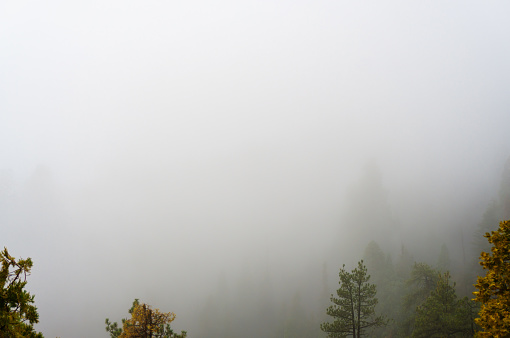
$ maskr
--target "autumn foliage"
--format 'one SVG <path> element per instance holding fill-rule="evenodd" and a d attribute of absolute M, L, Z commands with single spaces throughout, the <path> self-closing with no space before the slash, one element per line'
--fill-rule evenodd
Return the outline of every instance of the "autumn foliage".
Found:
<path fill-rule="evenodd" d="M 478 277 L 476 287 L 478 291 L 474 292 L 475 300 L 482 303 L 478 318 L 474 321 L 484 330 L 478 333 L 480 337 L 510 337 L 510 220 L 500 222 L 500 226 L 498 230 L 485 234 L 485 236 L 492 245 L 491 253 L 482 252 L 480 265 L 487 271 L 485 277 Z"/>
<path fill-rule="evenodd" d="M 152 309 L 151 305 L 143 304 L 139 304 L 138 302 L 133 306 L 133 310 L 131 313 L 132 317 L 124 321 L 123 326 L 123 332 L 120 337 L 163 337 L 165 325 L 171 323 L 175 318 L 175 314 L 171 312 L 165 313 L 161 312 L 157 309 Z"/>
<path fill-rule="evenodd" d="M 186 338 L 186 332 L 182 330 L 181 334 L 174 333 L 169 324 L 177 317 L 173 312 L 160 312 L 159 309 L 153 309 L 150 305 L 144 304 L 140 304 L 138 299 L 134 300 L 133 305 L 129 311 L 131 318 L 122 320 L 122 328 L 118 328 L 117 323 L 111 323 L 107 318 L 105 322 L 107 326 L 106 330 L 110 333 L 111 337 L 128 338 L 157 338 L 161 337 L 168 338 Z"/>

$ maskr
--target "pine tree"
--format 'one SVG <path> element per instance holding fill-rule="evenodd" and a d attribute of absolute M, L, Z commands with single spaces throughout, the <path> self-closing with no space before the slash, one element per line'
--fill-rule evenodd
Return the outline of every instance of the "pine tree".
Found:
<path fill-rule="evenodd" d="M 437 284 L 439 273 L 433 269 L 428 264 L 422 263 L 414 263 L 414 264 L 409 277 L 404 284 L 406 292 L 403 298 L 402 307 L 402 312 L 400 318 L 400 334 L 407 337 L 410 336 L 414 328 L 417 307 L 424 303 L 424 302 L 435 288 Z"/>
<path fill-rule="evenodd" d="M 440 251 L 437 261 L 437 269 L 442 272 L 445 272 L 450 270 L 450 261 L 449 254 L 447 246 L 443 244 Z"/>
<path fill-rule="evenodd" d="M 22 337 L 43 338 L 42 334 L 35 331 L 32 324 L 38 323 L 39 317 L 36 306 L 34 306 L 34 296 L 24 289 L 27 283 L 26 278 L 30 273 L 33 264 L 30 258 L 17 260 L 9 254 L 7 248 L 0 252 L 0 259 L 2 266 L 0 273 L 0 337 Z"/>
<path fill-rule="evenodd" d="M 458 299 L 455 289 L 455 283 L 451 284 L 449 271 L 439 276 L 435 290 L 430 295 L 421 306 L 416 309 L 416 313 L 415 328 L 412 335 L 414 337 L 421 337 L 425 338 L 432 337 L 450 337 L 460 333 L 464 336 L 471 336 L 475 333 L 471 322 L 470 301 L 466 298 L 462 299 Z"/>
<path fill-rule="evenodd" d="M 363 261 L 366 262 L 367 270 L 370 274 L 372 282 L 375 284 L 378 291 L 378 304 L 375 310 L 380 313 L 384 313 L 390 320 L 388 325 L 376 329 L 372 332 L 372 336 L 384 337 L 393 336 L 397 329 L 394 319 L 399 317 L 399 310 L 401 301 L 400 290 L 402 291 L 401 282 L 397 280 L 394 269 L 392 260 L 390 255 L 386 255 L 375 241 L 371 241 L 368 245 L 365 250 Z"/>
<path fill-rule="evenodd" d="M 349 273 L 345 269 L 345 265 L 340 269 L 339 276 L 339 281 L 340 287 L 337 291 L 338 299 L 331 294 L 331 300 L 334 304 L 327 309 L 327 314 L 335 319 L 333 323 L 325 323 L 321 324 L 321 330 L 327 333 L 329 337 L 344 337 L 351 335 L 358 338 L 362 336 L 367 329 L 387 325 L 387 320 L 382 316 L 375 316 L 375 308 L 378 302 L 376 295 L 376 286 L 369 283 L 370 275 L 367 274 L 367 269 L 361 260 L 356 268 Z"/>

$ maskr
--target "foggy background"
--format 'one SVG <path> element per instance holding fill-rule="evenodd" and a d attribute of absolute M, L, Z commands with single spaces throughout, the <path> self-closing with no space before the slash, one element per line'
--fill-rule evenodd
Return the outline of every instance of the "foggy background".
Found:
<path fill-rule="evenodd" d="M 510 4 L 503 2 L 449 1 L 414 2 L 278 1 L 161 1 L 5 2 L 0 3 L 0 242 L 16 257 L 31 257 L 35 264 L 26 289 L 34 294 L 41 322 L 35 327 L 48 337 L 106 337 L 104 318 L 119 321 L 126 316 L 134 298 L 178 315 L 171 327 L 189 332 L 189 337 L 207 337 L 200 328 L 207 316 L 207 302 L 216 297 L 253 306 L 251 290 L 265 291 L 277 306 L 299 291 L 304 304 L 319 294 L 323 270 L 328 274 L 330 293 L 337 288 L 339 266 L 357 263 L 371 239 L 396 256 L 403 244 L 416 256 L 435 257 L 443 242 L 448 244 L 452 261 L 461 262 L 460 245 L 472 243 L 473 231 L 490 201 L 497 197 L 504 165 L 510 154 L 510 62 Z M 438 241 L 431 247 L 425 240 Z"/>

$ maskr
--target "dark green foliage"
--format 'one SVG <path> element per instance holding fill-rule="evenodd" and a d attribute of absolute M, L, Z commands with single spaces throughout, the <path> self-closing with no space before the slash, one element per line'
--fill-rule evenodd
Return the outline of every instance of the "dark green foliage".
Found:
<path fill-rule="evenodd" d="M 450 278 L 450 274 L 448 272 L 438 276 L 436 286 L 424 302 L 416 310 L 415 328 L 412 335 L 414 337 L 439 337 L 468 336 L 473 336 L 474 332 L 472 322 L 471 301 L 466 298 L 458 299 L 455 290 L 455 283 L 451 284 Z"/>
<path fill-rule="evenodd" d="M 399 330 L 400 336 L 407 337 L 411 335 L 414 328 L 415 318 L 416 314 L 415 309 L 423 303 L 435 288 L 437 284 L 438 272 L 425 263 L 414 263 L 413 267 L 408 278 L 404 283 L 405 295 L 403 296 L 401 312 L 399 323 Z"/>
<path fill-rule="evenodd" d="M 38 323 L 39 317 L 37 309 L 34 305 L 34 295 L 30 295 L 25 289 L 27 283 L 26 278 L 30 274 L 32 263 L 30 258 L 17 260 L 10 255 L 5 247 L 0 256 L 2 267 L 0 273 L 0 337 L 24 337 L 43 338 L 42 334 L 35 331 L 32 324 Z"/>
<path fill-rule="evenodd" d="M 408 310 L 420 305 L 430 294 L 436 287 L 438 280 L 438 272 L 425 263 L 415 263 L 411 272 L 410 277 L 407 281 L 406 284 L 409 290 L 404 300 L 404 308 Z"/>
<path fill-rule="evenodd" d="M 382 313 L 390 319 L 387 325 L 373 329 L 369 334 L 372 337 L 451 337 L 472 337 L 475 330 L 474 320 L 478 308 L 476 304 L 465 297 L 460 299 L 456 292 L 456 285 L 451 282 L 450 274 L 446 269 L 444 274 L 425 263 L 411 263 L 412 256 L 402 245 L 402 251 L 395 268 L 392 263 L 391 256 L 385 254 L 376 243 L 372 241 L 365 250 L 364 260 L 372 277 L 371 279 L 377 287 L 379 304 L 375 308 L 377 313 Z M 449 264 L 449 260 L 447 248 L 444 244 L 438 255 L 438 267 L 447 268 Z M 346 333 L 337 335 L 342 338 Z"/>
<path fill-rule="evenodd" d="M 334 304 L 327 309 L 327 314 L 335 319 L 333 323 L 325 323 L 321 324 L 321 330 L 327 333 L 329 337 L 345 337 L 348 335 L 355 337 L 359 337 L 364 334 L 366 330 L 386 325 L 388 321 L 382 316 L 375 316 L 375 308 L 378 302 L 376 295 L 376 286 L 369 283 L 370 276 L 367 273 L 367 269 L 361 260 L 356 268 L 349 273 L 345 268 L 345 264 L 340 270 L 339 274 L 340 282 L 339 280 L 340 287 L 337 291 L 338 299 L 331 294 L 331 300 Z"/>
<path fill-rule="evenodd" d="M 112 338 L 116 338 L 120 336 L 122 332 L 122 328 L 119 328 L 117 322 L 110 322 L 108 318 L 106 318 L 105 322 L 106 326 L 106 330 L 110 335 Z"/>

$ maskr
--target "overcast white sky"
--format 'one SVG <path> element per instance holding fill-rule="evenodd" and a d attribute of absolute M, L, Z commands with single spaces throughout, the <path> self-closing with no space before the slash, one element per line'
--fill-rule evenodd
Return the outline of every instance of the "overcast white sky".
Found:
<path fill-rule="evenodd" d="M 81 271 L 94 271 L 94 258 L 109 257 L 109 263 L 93 272 L 113 282 L 127 277 L 123 272 L 107 270 L 113 266 L 128 270 L 139 264 L 126 262 L 134 245 L 152 248 L 159 261 L 150 267 L 166 266 L 171 257 L 179 261 L 171 266 L 182 286 L 206 271 L 214 273 L 218 268 L 206 262 L 250 259 L 262 245 L 271 257 L 286 240 L 280 261 L 290 260 L 293 254 L 313 249 L 340 219 L 347 186 L 360 177 L 361 168 L 370 160 L 378 163 L 392 201 L 417 206 L 423 201 L 410 202 L 409 196 L 425 198 L 427 205 L 463 209 L 479 197 L 483 208 L 497 188 L 503 163 L 510 154 L 510 61 L 510 4 L 503 1 L 152 1 L 4 1 L 0 3 L 0 168 L 15 185 L 17 212 L 5 210 L 0 230 L 1 245 L 27 251 L 11 252 L 17 256 L 31 256 L 42 267 L 34 285 L 41 313 L 41 328 L 46 335 L 77 336 L 71 327 L 59 326 L 63 320 L 83 329 L 95 326 L 82 337 L 100 334 L 106 314 L 91 315 L 89 306 L 109 292 L 101 282 L 61 297 L 52 288 L 49 260 L 58 261 L 61 254 L 78 266 L 71 268 L 63 262 L 61 287 L 84 279 Z M 33 205 L 19 198 L 32 188 L 27 183 L 41 165 L 48 173 L 55 196 L 46 229 L 41 229 Z M 139 280 L 106 300 L 123 311 L 144 285 Z M 315 224 L 316 228 L 304 230 L 295 224 Z M 191 326 L 193 310 L 183 310 Z M 160 280 L 176 280 L 170 273 Z M 186 292 L 176 302 L 186 303 Z M 74 310 L 61 312 L 68 305 Z"/>

